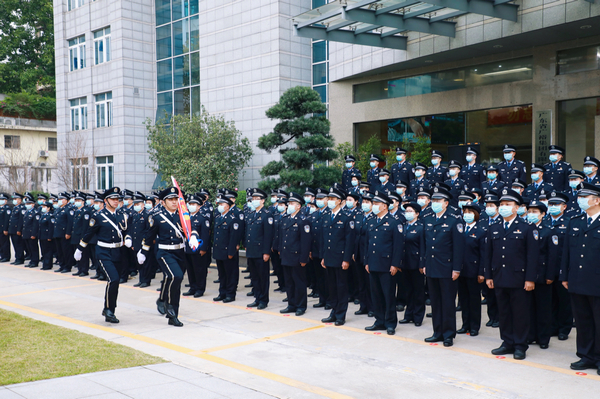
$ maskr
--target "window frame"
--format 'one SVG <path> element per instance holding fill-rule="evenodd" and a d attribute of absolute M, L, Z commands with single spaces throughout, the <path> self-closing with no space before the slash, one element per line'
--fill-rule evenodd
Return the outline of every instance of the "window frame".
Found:
<path fill-rule="evenodd" d="M 88 115 L 87 104 L 87 97 L 82 97 L 69 100 L 70 104 L 70 131 L 86 130 L 88 127 L 87 119 Z M 75 116 L 78 120 L 78 124 L 75 126 Z"/>
<path fill-rule="evenodd" d="M 68 39 L 69 55 L 69 72 L 82 69 L 86 67 L 86 42 L 85 35 L 82 35 L 69 40 Z M 78 57 L 79 63 L 76 61 L 74 64 L 73 59 L 74 54 Z"/>
<path fill-rule="evenodd" d="M 21 149 L 20 142 L 20 135 L 4 135 L 4 149 L 16 150 L 20 150 Z M 7 139 L 10 144 L 11 145 L 7 146 Z"/>
<path fill-rule="evenodd" d="M 111 61 L 111 31 L 110 26 L 97 30 L 93 32 L 94 38 L 94 61 L 95 65 L 97 65 Z M 99 60 L 101 55 L 102 60 Z M 99 46 L 101 48 L 99 51 Z"/>
<path fill-rule="evenodd" d="M 112 91 L 110 92 L 100 93 L 95 95 L 96 124 L 95 125 L 96 128 L 100 128 L 113 126 L 113 108 Z"/>
<path fill-rule="evenodd" d="M 57 137 L 47 137 L 47 151 L 57 151 Z M 52 147 L 50 144 L 52 140 L 54 143 L 54 145 Z M 55 148 L 50 148 L 53 147 Z"/>
<path fill-rule="evenodd" d="M 98 190 L 105 190 L 114 186 L 114 156 L 102 156 L 100 157 L 96 157 L 97 183 L 96 186 Z"/>

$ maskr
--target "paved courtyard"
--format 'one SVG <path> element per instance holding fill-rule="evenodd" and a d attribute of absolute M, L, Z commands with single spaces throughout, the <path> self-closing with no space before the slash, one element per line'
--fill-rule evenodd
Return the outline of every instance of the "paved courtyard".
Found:
<path fill-rule="evenodd" d="M 167 320 L 156 311 L 157 279 L 146 289 L 134 288 L 135 279 L 121 286 L 116 314 L 122 323 L 114 325 L 105 323 L 101 314 L 105 284 L 94 280 L 0 263 L 0 307 L 40 320 L 104 338 L 168 360 L 166 364 L 90 374 L 8 386 L 0 389 L 0 398 L 121 398 L 186 397 L 217 398 L 265 398 L 270 396 L 284 398 L 414 398 L 543 398 L 596 397 L 600 388 L 600 378 L 594 369 L 578 374 L 567 367 L 575 360 L 575 330 L 567 341 L 552 339 L 549 350 L 542 350 L 535 345 L 530 348 L 525 361 L 514 361 L 512 357 L 498 358 L 489 352 L 500 344 L 498 329 L 483 327 L 478 337 L 458 336 L 453 347 L 425 343 L 423 339 L 432 334 L 431 319 L 426 319 L 421 327 L 399 325 L 395 336 L 364 331 L 364 327 L 372 324 L 373 318 L 353 315 L 359 307 L 350 303 L 346 325 L 339 327 L 320 323 L 329 311 L 311 308 L 316 299 L 309 298 L 309 308 L 305 316 L 281 315 L 278 311 L 286 306 L 281 293 L 272 293 L 269 307 L 262 311 L 246 308 L 248 289 L 240 288 L 236 302 L 226 304 L 213 302 L 212 298 L 217 295 L 216 269 L 210 268 L 206 296 L 199 298 L 182 297 L 179 319 L 186 325 L 182 328 L 167 326 Z M 240 287 L 249 281 L 240 278 Z"/>

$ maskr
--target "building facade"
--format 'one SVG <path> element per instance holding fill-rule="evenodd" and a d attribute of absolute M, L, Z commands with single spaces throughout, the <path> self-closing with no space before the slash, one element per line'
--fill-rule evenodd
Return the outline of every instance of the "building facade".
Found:
<path fill-rule="evenodd" d="M 433 0 L 426 2 L 388 0 L 384 1 L 352 1 L 327 5 L 295 17 L 293 22 L 298 35 L 329 41 L 329 116 L 334 137 L 338 143 L 348 141 L 357 146 L 375 134 L 382 140 L 382 152 L 426 136 L 432 147 L 447 155 L 446 159 L 464 160 L 464 144 L 480 145 L 480 162 L 489 163 L 502 161 L 502 144 L 509 143 L 517 146 L 517 158 L 527 162 L 548 162 L 547 145 L 557 144 L 566 148 L 566 160 L 581 170 L 584 156 L 598 154 L 600 148 L 600 3 L 582 0 L 444 1 Z"/>

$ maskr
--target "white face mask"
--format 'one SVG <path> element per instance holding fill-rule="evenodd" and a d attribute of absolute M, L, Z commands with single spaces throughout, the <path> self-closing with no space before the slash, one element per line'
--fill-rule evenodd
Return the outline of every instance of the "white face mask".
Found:
<path fill-rule="evenodd" d="M 252 200 L 251 205 L 252 203 L 252 207 L 254 210 L 258 209 L 261 204 L 259 203 L 262 201 L 258 200 Z"/>
<path fill-rule="evenodd" d="M 380 213 L 380 205 L 373 205 L 372 208 L 373 213 L 378 214 Z"/>
<path fill-rule="evenodd" d="M 225 209 L 223 205 L 218 205 L 217 209 L 220 214 L 223 214 L 225 211 Z"/>
<path fill-rule="evenodd" d="M 327 203 L 328 208 L 330 209 L 334 209 L 336 206 L 336 201 L 334 200 L 328 200 Z"/>
<path fill-rule="evenodd" d="M 190 213 L 195 213 L 197 210 L 197 206 L 195 205 L 188 205 L 188 209 Z"/>
<path fill-rule="evenodd" d="M 287 214 L 291 215 L 292 214 L 296 212 L 296 205 L 292 204 L 289 204 L 287 210 Z"/>
<path fill-rule="evenodd" d="M 416 170 L 415 172 L 415 176 L 418 178 L 422 177 L 423 175 L 423 171 L 421 170 Z"/>
<path fill-rule="evenodd" d="M 426 207 L 427 204 L 427 200 L 425 199 L 417 199 L 417 203 L 423 208 Z"/>
<path fill-rule="evenodd" d="M 134 211 L 136 212 L 140 212 L 142 209 L 142 205 L 134 205 Z M 187 207 L 190 209 L 190 212 L 196 212 L 194 211 L 196 210 L 192 211 L 190 207 Z"/>

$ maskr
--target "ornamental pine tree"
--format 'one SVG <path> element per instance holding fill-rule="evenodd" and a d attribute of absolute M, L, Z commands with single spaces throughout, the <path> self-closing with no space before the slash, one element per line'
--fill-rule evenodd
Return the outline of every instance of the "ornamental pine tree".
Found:
<path fill-rule="evenodd" d="M 267 118 L 280 120 L 271 132 L 260 137 L 258 141 L 258 148 L 270 153 L 277 148 L 281 156 L 281 161 L 271 161 L 261 169 L 260 173 L 263 180 L 259 184 L 260 188 L 267 191 L 276 188 L 284 188 L 290 191 L 299 191 L 307 187 L 327 187 L 341 180 L 341 170 L 334 167 L 328 167 L 327 163 L 338 157 L 337 152 L 333 149 L 334 141 L 330 134 L 330 123 L 325 115 L 326 107 L 321 101 L 320 95 L 309 87 L 297 86 L 287 90 L 281 97 L 278 103 L 266 111 Z"/>

